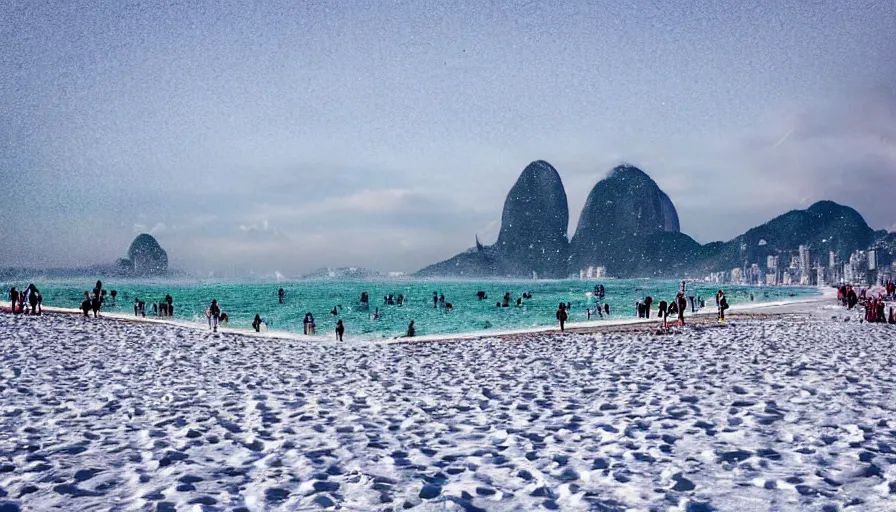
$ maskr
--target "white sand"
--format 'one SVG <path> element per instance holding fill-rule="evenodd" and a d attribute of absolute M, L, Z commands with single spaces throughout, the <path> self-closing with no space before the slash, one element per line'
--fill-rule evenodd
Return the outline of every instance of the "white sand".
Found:
<path fill-rule="evenodd" d="M 0 316 L 0 500 L 26 510 L 163 510 L 169 505 L 181 510 L 315 510 L 337 505 L 347 510 L 519 510 L 557 508 L 564 510 L 824 510 L 896 511 L 896 328 L 858 323 L 858 313 L 816 303 L 778 306 L 798 315 L 697 326 L 664 337 L 646 334 L 531 334 L 508 340 L 483 339 L 441 343 L 400 344 L 259 339 L 236 333 L 212 334 L 191 326 L 85 319 L 72 315 Z"/>

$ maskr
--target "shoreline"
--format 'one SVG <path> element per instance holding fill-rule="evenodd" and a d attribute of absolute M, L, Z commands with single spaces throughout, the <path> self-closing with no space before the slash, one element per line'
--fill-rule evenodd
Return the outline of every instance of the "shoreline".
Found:
<path fill-rule="evenodd" d="M 556 324 L 546 326 L 497 331 L 480 330 L 463 333 L 445 333 L 417 336 L 412 338 L 402 337 L 389 338 L 353 337 L 349 340 L 385 344 L 431 342 L 446 342 L 492 338 L 505 339 L 523 336 L 550 334 L 583 334 L 625 332 L 637 331 L 642 327 L 644 332 L 654 332 L 659 326 L 659 317 L 647 319 L 632 317 L 569 323 L 562 333 Z M 789 300 L 732 304 L 727 313 L 727 319 L 734 320 L 797 313 L 811 312 L 811 305 L 832 304 L 831 299 L 836 298 L 836 290 L 822 287 L 818 296 Z M 250 329 L 233 327 L 223 327 L 219 325 L 217 333 L 233 334 L 257 338 L 315 342 L 336 342 L 334 332 L 324 336 L 309 336 L 282 330 L 267 330 L 256 332 Z M 211 332 L 205 323 L 158 317 L 139 317 L 121 313 L 101 313 L 99 319 L 110 319 L 120 321 L 176 326 Z M 716 324 L 717 309 L 708 306 L 699 311 L 687 313 L 685 317 L 686 325 L 699 325 Z M 42 308 L 43 313 L 84 316 L 80 309 L 47 306 Z M 0 301 L 0 310 L 9 315 L 9 301 Z M 677 327 L 670 316 L 667 320 L 670 331 Z"/>

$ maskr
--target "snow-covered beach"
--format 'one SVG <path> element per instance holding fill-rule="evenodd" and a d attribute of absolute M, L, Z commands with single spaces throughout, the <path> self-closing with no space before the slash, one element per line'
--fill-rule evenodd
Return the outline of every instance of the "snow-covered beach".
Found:
<path fill-rule="evenodd" d="M 893 326 L 860 324 L 855 314 L 818 302 L 765 308 L 763 315 L 734 316 L 726 325 L 703 321 L 668 335 L 656 335 L 644 324 L 596 327 L 592 333 L 537 332 L 429 343 L 265 339 L 234 332 L 214 334 L 189 326 L 60 315 L 25 317 L 0 314 L 0 502 L 27 510 L 312 510 L 338 506 L 345 510 L 757 510 L 894 510 L 896 504 L 896 330 Z"/>

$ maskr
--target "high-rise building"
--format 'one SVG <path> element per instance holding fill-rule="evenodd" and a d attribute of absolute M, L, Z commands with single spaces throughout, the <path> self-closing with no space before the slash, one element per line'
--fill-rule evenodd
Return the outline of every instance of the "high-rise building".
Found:
<path fill-rule="evenodd" d="M 811 271 L 811 262 L 809 248 L 804 245 L 799 245 L 799 266 L 801 278 L 800 280 L 801 284 L 809 284 L 809 278 Z"/>
<path fill-rule="evenodd" d="M 751 273 L 750 284 L 761 284 L 761 278 L 762 280 L 760 265 L 755 263 L 750 266 Z"/>
<path fill-rule="evenodd" d="M 733 284 L 743 284 L 743 279 L 744 277 L 742 268 L 735 268 L 731 270 L 731 275 L 730 282 Z"/>
<path fill-rule="evenodd" d="M 872 271 L 877 269 L 877 254 L 875 250 L 871 250 L 867 252 L 867 260 L 868 270 Z"/>
<path fill-rule="evenodd" d="M 865 251 L 855 251 L 850 257 L 849 262 L 844 264 L 844 272 L 843 277 L 844 281 L 855 286 L 860 286 L 868 284 L 867 274 L 868 266 L 868 257 Z"/>
<path fill-rule="evenodd" d="M 842 266 L 840 263 L 838 255 L 833 251 L 829 251 L 828 271 L 827 272 L 828 282 L 832 283 L 837 283 L 842 281 Z"/>
<path fill-rule="evenodd" d="M 829 276 L 826 276 L 825 268 L 820 261 L 816 263 L 815 272 L 815 284 L 818 286 L 825 286 L 825 285 L 829 278 Z"/>

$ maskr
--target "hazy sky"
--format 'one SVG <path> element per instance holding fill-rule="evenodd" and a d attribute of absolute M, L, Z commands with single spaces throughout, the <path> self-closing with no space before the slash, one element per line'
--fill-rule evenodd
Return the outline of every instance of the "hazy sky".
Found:
<path fill-rule="evenodd" d="M 412 271 L 472 246 L 476 232 L 485 244 L 496 239 L 504 197 L 528 162 L 544 158 L 559 170 L 569 196 L 571 232 L 590 188 L 618 162 L 631 162 L 649 173 L 677 204 L 683 231 L 702 242 L 728 239 L 787 210 L 828 198 L 857 208 L 874 228 L 896 229 L 896 8 L 894 0 L 734 1 L 705 0 L 555 1 L 270 1 L 260 8 L 246 2 L 113 2 L 3 2 L 0 13 L 0 266 L 69 266 L 108 262 L 122 255 L 137 232 L 151 231 L 168 251 L 173 266 L 199 273 L 299 273 L 323 266 L 361 265 L 387 270 Z"/>

